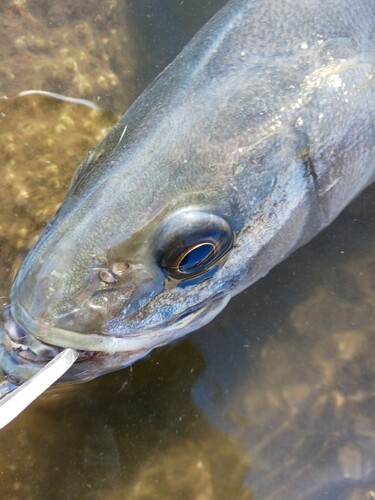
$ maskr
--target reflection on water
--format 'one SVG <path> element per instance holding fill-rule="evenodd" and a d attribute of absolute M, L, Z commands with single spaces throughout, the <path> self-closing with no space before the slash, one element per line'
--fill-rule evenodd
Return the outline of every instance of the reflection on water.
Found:
<path fill-rule="evenodd" d="M 170 0 L 128 0 L 128 12 L 136 27 L 137 37 L 137 76 L 138 88 L 140 89 L 158 75 L 176 56 L 208 19 L 225 4 L 227 0 L 190 0 L 186 1 Z"/>
<path fill-rule="evenodd" d="M 283 499 L 371 499 L 375 493 L 375 465 L 373 460 L 375 441 L 375 327 L 375 206 L 374 187 L 370 187 L 330 228 L 233 301 L 217 320 L 178 344 L 161 349 L 132 367 L 83 385 L 55 388 L 46 394 L 0 434 L 0 487 L 3 498 L 172 499 Z M 0 100 L 1 213 L 0 218 L 1 294 L 8 294 L 10 271 L 18 253 L 57 207 L 74 167 L 116 118 L 81 107 L 35 97 Z M 47 11 L 49 19 L 57 19 L 57 2 L 16 2 L 0 0 L 0 22 L 18 15 L 20 29 L 26 30 L 25 6 L 29 6 L 32 17 Z M 170 13 L 181 16 L 177 2 L 164 2 Z M 6 78 L 0 75 L 1 95 L 9 92 Z M 51 70 L 51 54 L 45 52 L 46 74 Z M 17 53 L 15 75 L 24 52 Z M 16 91 L 23 90 L 22 81 L 17 77 Z M 103 5 L 118 8 L 120 4 L 107 1 Z M 100 4 L 90 1 L 91 13 Z"/>
<path fill-rule="evenodd" d="M 194 334 L 208 367 L 193 387 L 193 396 L 199 408 L 207 415 L 214 426 L 245 444 L 251 460 L 251 470 L 248 480 L 257 498 L 328 498 L 363 499 L 366 492 L 375 490 L 375 467 L 373 456 L 375 441 L 375 366 L 372 359 L 375 348 L 375 219 L 375 189 L 371 186 L 333 225 L 317 238 L 271 272 L 269 276 L 236 299 L 218 320 L 207 328 L 206 334 Z"/>
<path fill-rule="evenodd" d="M 2 453 L 0 468 L 6 475 L 2 482 L 2 493 L 8 498 L 14 493 L 20 498 L 53 497 L 58 484 L 59 498 L 213 498 L 251 498 L 242 485 L 247 472 L 248 459 L 228 437 L 212 428 L 199 413 L 191 399 L 190 388 L 204 368 L 204 360 L 196 348 L 187 342 L 172 349 L 165 349 L 130 369 L 75 388 L 57 389 L 46 395 L 3 432 L 2 441 L 6 453 Z"/>

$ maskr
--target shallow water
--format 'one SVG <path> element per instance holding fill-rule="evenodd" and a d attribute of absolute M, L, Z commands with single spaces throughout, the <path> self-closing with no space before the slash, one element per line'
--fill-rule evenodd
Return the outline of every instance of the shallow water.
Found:
<path fill-rule="evenodd" d="M 375 187 L 370 187 L 324 232 L 240 296 L 236 297 L 214 322 L 177 344 L 160 349 L 130 368 L 83 385 L 55 388 L 43 396 L 0 434 L 0 489 L 3 498 L 164 499 L 295 499 L 370 499 L 375 497 L 375 367 L 372 356 L 375 351 Z M 6 298 L 18 253 L 23 251 L 61 200 L 74 168 L 117 117 L 35 96 L 28 98 L 14 98 L 15 93 L 48 82 L 54 58 L 53 46 L 43 53 L 45 68 L 35 81 L 22 46 L 14 59 L 5 56 L 9 38 L 2 53 L 8 68 L 25 66 L 23 82 L 14 68 L 15 87 L 0 75 L 1 92 L 10 98 L 0 101 L 1 204 L 3 209 L 0 215 L 1 293 Z M 106 52 L 108 69 L 121 81 L 126 77 L 130 84 L 100 93 L 87 69 L 95 62 L 85 63 L 78 73 L 91 84 L 91 94 L 67 87 L 63 92 L 95 100 L 100 96 L 113 109 L 118 109 L 139 92 L 160 65 L 165 65 L 220 3 L 210 2 L 199 16 L 198 2 L 161 1 L 123 4 L 90 1 L 91 20 L 86 26 L 86 42 L 100 35 L 109 39 L 99 64 L 103 68 Z M 56 0 L 41 2 L 12 2 L 0 1 L 0 22 L 16 19 L 27 40 L 30 12 L 40 22 L 46 18 L 54 20 L 53 36 L 59 37 L 63 18 L 65 32 L 77 33 L 77 24 L 89 15 L 84 9 L 72 19 L 61 14 Z M 127 49 L 119 59 L 118 37 L 127 38 Z M 75 40 L 68 39 L 69 57 L 79 57 L 74 52 Z M 156 38 L 160 44 L 160 53 L 150 51 Z M 117 16 L 103 18 L 110 6 Z M 88 55 L 94 62 L 98 52 L 93 49 Z M 165 32 L 169 25 L 172 29 L 170 42 Z M 108 37 L 115 21 L 117 32 Z"/>

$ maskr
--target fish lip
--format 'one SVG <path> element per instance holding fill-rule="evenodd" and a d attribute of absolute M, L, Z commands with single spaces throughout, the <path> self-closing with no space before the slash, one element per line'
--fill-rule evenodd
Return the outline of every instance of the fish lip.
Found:
<path fill-rule="evenodd" d="M 160 336 L 156 335 L 155 338 L 151 338 L 149 333 L 134 334 L 130 337 L 122 337 L 110 336 L 96 333 L 86 334 L 55 327 L 35 320 L 30 316 L 19 302 L 13 302 L 11 305 L 11 312 L 14 319 L 23 329 L 41 342 L 61 349 L 70 347 L 78 351 L 82 351 L 85 355 L 93 355 L 99 352 L 111 355 L 122 352 L 146 352 L 164 343 L 160 341 Z"/>
<path fill-rule="evenodd" d="M 0 317 L 0 379 L 8 381 L 8 386 L 12 386 L 11 390 L 20 385 L 39 373 L 45 366 L 65 349 L 45 343 L 35 337 L 16 322 L 11 313 L 9 305 L 4 305 Z M 78 356 L 73 365 L 58 381 L 71 383 L 87 381 L 105 373 L 127 366 L 132 360 L 133 352 L 127 360 L 122 353 L 112 356 L 104 352 L 75 350 Z M 0 389 L 0 398 L 6 394 L 2 390 L 4 385 Z"/>
<path fill-rule="evenodd" d="M 0 346 L 4 349 L 19 363 L 30 363 L 36 365 L 43 365 L 50 361 L 63 351 L 63 348 L 43 342 L 38 339 L 28 331 L 24 329 L 21 325 L 17 323 L 12 314 L 9 305 L 4 305 L 2 309 L 2 314 L 0 320 Z M 96 354 L 86 351 L 78 351 L 79 355 L 78 361 L 92 358 Z"/>
<path fill-rule="evenodd" d="M 190 320 L 174 321 L 159 328 L 148 329 L 143 333 L 134 333 L 128 336 L 119 337 L 97 333 L 86 334 L 52 326 L 33 319 L 19 302 L 15 301 L 11 305 L 11 312 L 14 319 L 26 332 L 45 344 L 62 349 L 71 348 L 82 352 L 81 359 L 88 357 L 94 357 L 100 353 L 111 355 L 118 353 L 145 354 L 153 349 L 164 345 L 190 332 L 194 328 L 190 327 Z M 225 305 L 231 297 L 220 293 L 193 308 L 193 313 L 200 317 L 206 313 L 206 317 L 200 326 L 202 326 L 212 319 Z M 219 308 L 212 307 L 219 303 Z"/>
<path fill-rule="evenodd" d="M 38 362 L 52 359 L 61 352 L 62 349 L 42 342 L 37 339 L 20 325 L 15 320 L 10 309 L 10 305 L 4 305 L 2 309 L 0 328 L 3 340 L 3 344 L 8 350 L 22 359 L 27 359 L 29 361 Z"/>

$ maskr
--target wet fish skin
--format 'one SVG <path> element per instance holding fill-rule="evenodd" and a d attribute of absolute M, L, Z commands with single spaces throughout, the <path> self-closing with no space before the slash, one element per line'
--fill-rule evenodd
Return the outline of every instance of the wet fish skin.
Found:
<path fill-rule="evenodd" d="M 89 154 L 59 211 L 25 261 L 11 290 L 12 317 L 28 332 L 47 344 L 87 351 L 102 351 L 108 355 L 107 361 L 90 365 L 89 377 L 118 368 L 210 321 L 234 295 L 247 287 L 327 225 L 375 177 L 374 80 L 374 53 L 375 3 L 368 0 L 285 0 L 234 0 L 221 10 L 133 105 L 108 136 Z M 169 219 L 178 227 L 180 214 L 187 211 L 221 216 L 231 224 L 236 240 L 221 266 L 207 279 L 187 287 L 171 286 L 156 261 L 158 235 Z M 99 279 L 99 270 L 110 270 L 117 261 L 129 264 L 129 270 L 112 286 Z M 89 376 L 83 361 L 76 377 Z"/>

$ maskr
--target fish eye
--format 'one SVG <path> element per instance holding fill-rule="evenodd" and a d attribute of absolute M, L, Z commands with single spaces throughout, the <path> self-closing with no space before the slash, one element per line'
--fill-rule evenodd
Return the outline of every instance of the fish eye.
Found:
<path fill-rule="evenodd" d="M 215 250 L 215 246 L 210 242 L 202 242 L 190 248 L 184 253 L 179 256 L 176 262 L 175 268 L 184 273 L 188 273 L 197 266 L 202 264 L 212 255 Z"/>
<path fill-rule="evenodd" d="M 201 275 L 205 273 L 221 260 L 233 245 L 233 232 L 228 222 L 223 218 L 217 215 L 197 210 L 186 210 L 176 213 L 169 217 L 162 227 L 157 238 L 157 263 L 170 277 L 181 280 Z"/>

